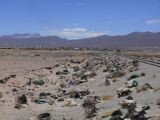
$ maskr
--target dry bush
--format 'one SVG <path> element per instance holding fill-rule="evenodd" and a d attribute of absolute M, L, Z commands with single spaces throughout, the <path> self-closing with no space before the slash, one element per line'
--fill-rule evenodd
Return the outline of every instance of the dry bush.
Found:
<path fill-rule="evenodd" d="M 100 99 L 98 96 L 88 96 L 84 99 L 84 103 L 81 105 L 84 107 L 85 113 L 86 118 L 90 118 L 95 116 L 96 115 L 96 111 L 97 111 L 96 105 Z"/>
<path fill-rule="evenodd" d="M 104 114 L 100 117 L 102 118 L 106 118 L 111 116 L 113 112 L 114 111 L 111 111 L 109 112 L 102 113 Z"/>
<path fill-rule="evenodd" d="M 145 84 L 140 86 L 137 88 L 137 92 L 146 91 L 149 89 L 153 89 L 150 84 L 146 83 Z"/>
<path fill-rule="evenodd" d="M 96 111 L 96 107 L 94 106 L 89 106 L 84 108 L 85 112 L 86 119 L 87 118 L 91 118 L 95 116 Z"/>

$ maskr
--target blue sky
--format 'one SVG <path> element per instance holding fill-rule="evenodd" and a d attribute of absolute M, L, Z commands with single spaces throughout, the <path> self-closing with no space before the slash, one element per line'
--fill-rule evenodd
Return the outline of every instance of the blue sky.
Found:
<path fill-rule="evenodd" d="M 105 34 L 114 35 L 121 34 L 125 34 L 136 31 L 145 31 L 160 32 L 160 0 L 0 0 L 0 35 L 8 34 L 21 33 L 39 33 L 43 35 L 57 35 L 64 38 L 74 39 L 75 38 L 91 37 Z"/>

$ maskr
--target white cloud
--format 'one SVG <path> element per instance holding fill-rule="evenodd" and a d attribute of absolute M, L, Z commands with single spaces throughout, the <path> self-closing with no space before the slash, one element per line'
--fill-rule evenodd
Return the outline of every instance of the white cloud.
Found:
<path fill-rule="evenodd" d="M 160 24 L 160 19 L 154 19 L 146 21 L 146 24 L 150 25 L 155 24 Z"/>
<path fill-rule="evenodd" d="M 97 32 L 88 30 L 85 28 L 65 28 L 61 30 L 54 30 L 56 29 L 52 30 L 54 29 L 48 31 L 48 32 L 50 35 L 54 35 L 69 39 L 77 39 L 81 38 L 94 37 L 106 34 L 103 32 Z"/>

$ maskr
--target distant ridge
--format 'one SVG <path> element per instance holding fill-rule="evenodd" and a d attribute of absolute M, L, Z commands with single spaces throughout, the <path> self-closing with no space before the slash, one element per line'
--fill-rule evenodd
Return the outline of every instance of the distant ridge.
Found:
<path fill-rule="evenodd" d="M 44 47 L 48 48 L 65 47 L 71 47 L 90 48 L 111 48 L 115 49 L 120 48 L 124 48 L 143 47 L 160 47 L 160 32 L 155 33 L 151 32 L 135 32 L 125 35 L 121 35 L 111 36 L 105 35 L 94 37 L 81 39 L 75 40 L 69 40 L 61 38 L 57 36 L 42 36 L 38 34 L 22 34 L 6 35 L 0 36 L 0 46 L 1 48 L 10 47 L 16 47 L 20 48 L 29 47 Z"/>

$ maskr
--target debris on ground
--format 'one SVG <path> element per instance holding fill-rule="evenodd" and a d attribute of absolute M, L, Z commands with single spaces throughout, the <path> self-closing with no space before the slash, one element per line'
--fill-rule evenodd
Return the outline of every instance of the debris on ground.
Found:
<path fill-rule="evenodd" d="M 44 83 L 44 81 L 42 80 L 35 80 L 34 79 L 33 84 L 38 85 L 43 85 Z"/>

